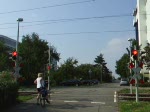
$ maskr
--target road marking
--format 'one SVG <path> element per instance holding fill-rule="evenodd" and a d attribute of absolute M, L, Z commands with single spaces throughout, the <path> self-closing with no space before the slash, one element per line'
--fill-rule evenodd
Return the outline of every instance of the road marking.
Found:
<path fill-rule="evenodd" d="M 114 95 L 114 102 L 117 102 L 117 92 L 115 90 Z"/>
<path fill-rule="evenodd" d="M 66 102 L 72 102 L 70 103 L 80 102 L 78 101 L 63 101 Z"/>
<path fill-rule="evenodd" d="M 105 104 L 105 102 L 92 102 L 90 103 L 97 104 Z"/>

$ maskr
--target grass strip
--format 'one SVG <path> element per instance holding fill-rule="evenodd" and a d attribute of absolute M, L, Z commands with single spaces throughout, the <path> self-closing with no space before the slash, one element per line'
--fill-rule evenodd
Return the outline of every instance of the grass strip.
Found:
<path fill-rule="evenodd" d="M 128 101 L 124 102 L 119 102 L 119 108 L 120 112 L 150 112 L 150 102 L 143 102 L 141 101 L 137 103 L 134 101 Z"/>
<path fill-rule="evenodd" d="M 18 96 L 17 101 L 20 102 L 25 102 L 35 97 L 31 95 L 26 95 L 24 96 Z"/>

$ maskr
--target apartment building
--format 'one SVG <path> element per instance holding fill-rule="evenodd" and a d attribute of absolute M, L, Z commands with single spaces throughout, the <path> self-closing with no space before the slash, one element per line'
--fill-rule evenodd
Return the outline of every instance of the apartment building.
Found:
<path fill-rule="evenodd" d="M 147 45 L 147 43 L 150 43 L 150 0 L 137 0 L 137 5 L 133 13 L 134 18 L 133 22 L 134 28 L 135 26 L 136 39 L 138 42 L 139 46 L 141 46 L 141 50 L 143 50 Z M 148 74 L 150 74 L 149 70 L 146 70 L 145 66 L 143 69 L 144 70 L 141 70 L 145 77 L 149 77 L 150 79 L 150 75 Z"/>
<path fill-rule="evenodd" d="M 0 35 L 0 41 L 3 42 L 4 42 L 4 43 L 8 48 L 12 49 L 12 50 L 16 48 L 16 40 L 15 40 L 3 35 Z"/>

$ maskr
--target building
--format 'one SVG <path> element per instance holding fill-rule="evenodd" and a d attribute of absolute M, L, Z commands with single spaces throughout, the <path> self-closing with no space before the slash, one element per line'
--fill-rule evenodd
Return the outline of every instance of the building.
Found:
<path fill-rule="evenodd" d="M 16 48 L 16 40 L 15 40 L 3 35 L 0 35 L 0 41 L 3 42 L 4 42 L 4 43 L 8 48 L 12 49 L 12 50 Z"/>
<path fill-rule="evenodd" d="M 133 13 L 134 18 L 133 22 L 134 28 L 135 26 L 136 39 L 138 42 L 139 46 L 141 46 L 141 50 L 143 50 L 147 45 L 147 43 L 150 43 L 150 0 L 137 0 L 137 5 Z M 145 69 L 145 66 L 142 71 L 142 72 L 145 76 L 150 78 L 149 71 Z"/>

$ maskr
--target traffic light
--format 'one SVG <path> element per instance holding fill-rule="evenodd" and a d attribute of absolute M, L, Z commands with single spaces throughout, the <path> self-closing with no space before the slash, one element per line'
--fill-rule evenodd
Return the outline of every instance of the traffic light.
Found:
<path fill-rule="evenodd" d="M 12 51 L 12 60 L 14 60 L 14 62 L 17 58 L 18 54 L 15 50 L 13 53 Z"/>
<path fill-rule="evenodd" d="M 133 59 L 136 60 L 138 59 L 138 50 L 133 50 L 132 53 Z"/>

